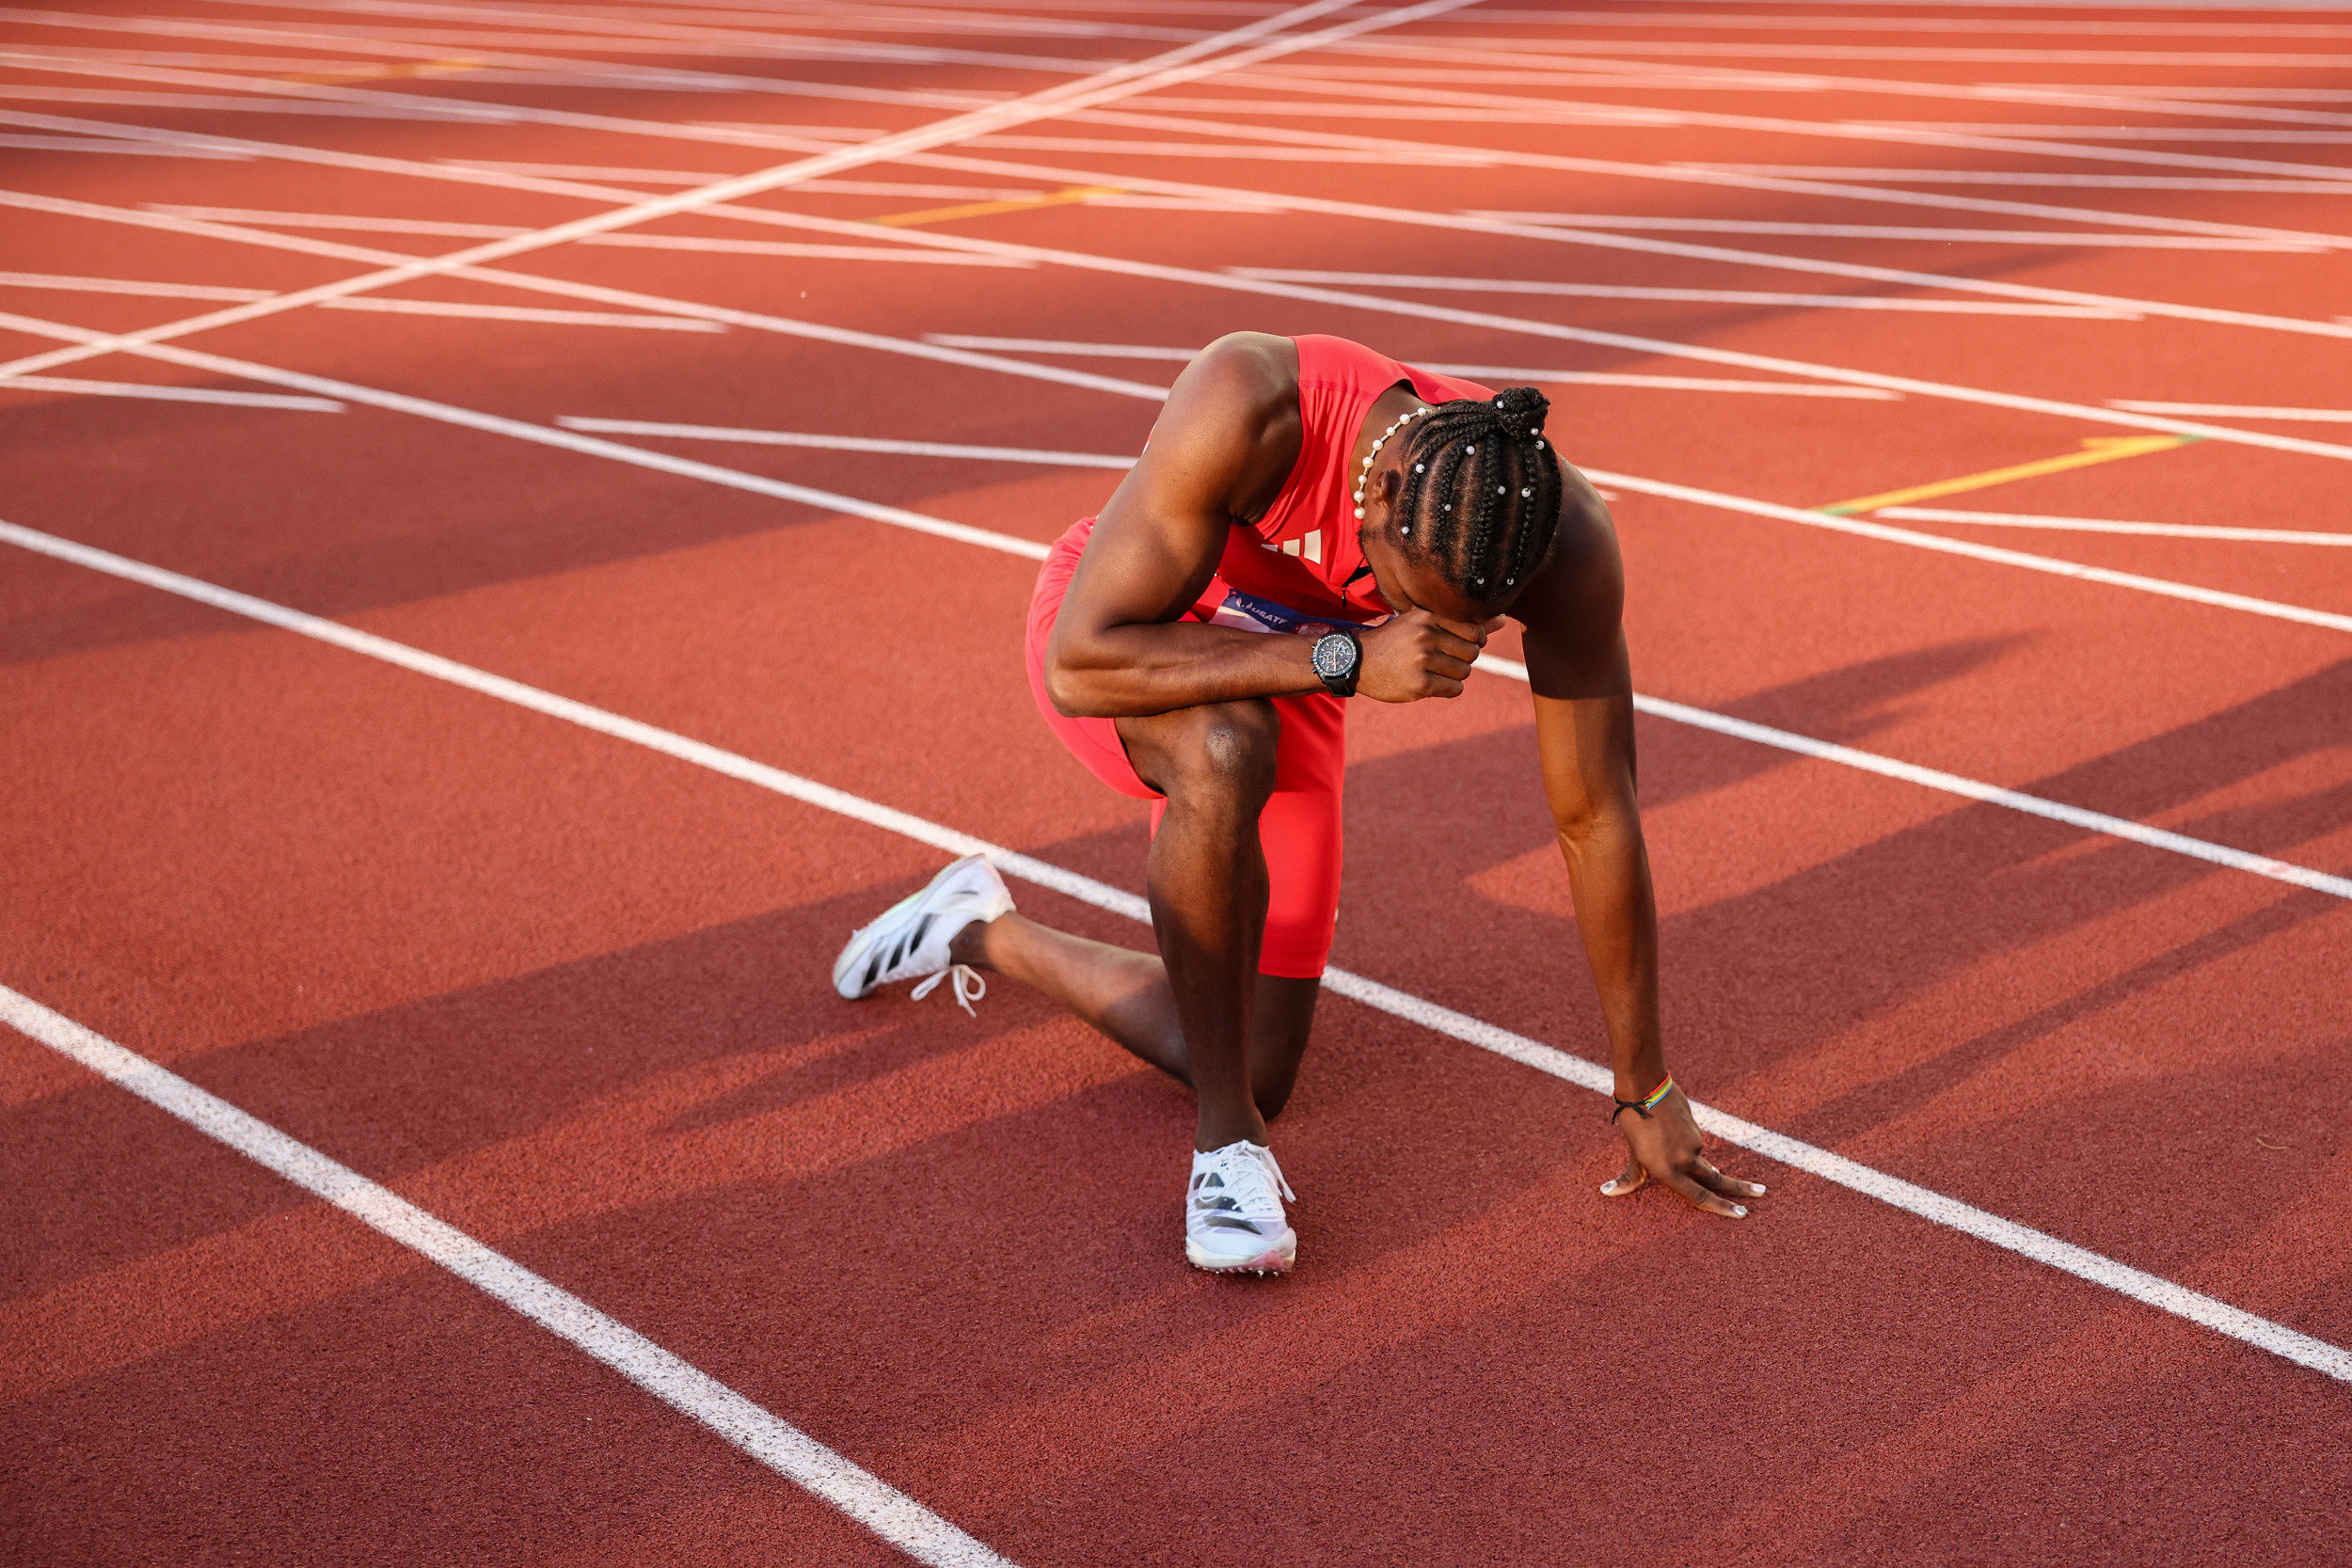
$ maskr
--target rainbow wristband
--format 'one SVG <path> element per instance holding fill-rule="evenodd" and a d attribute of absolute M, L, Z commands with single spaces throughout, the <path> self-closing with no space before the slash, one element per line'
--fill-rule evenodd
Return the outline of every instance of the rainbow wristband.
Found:
<path fill-rule="evenodd" d="M 1636 1101 L 1612 1099 L 1614 1106 L 1610 1121 L 1613 1124 L 1626 1110 L 1632 1110 L 1644 1119 L 1649 1119 L 1650 1114 L 1676 1086 L 1670 1072 L 1645 1098 Z"/>

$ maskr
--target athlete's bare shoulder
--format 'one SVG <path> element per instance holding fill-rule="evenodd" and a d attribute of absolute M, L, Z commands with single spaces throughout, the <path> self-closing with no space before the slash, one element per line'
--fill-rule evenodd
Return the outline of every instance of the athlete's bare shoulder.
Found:
<path fill-rule="evenodd" d="M 1562 515 L 1546 563 L 1510 611 L 1527 628 L 1528 640 L 1565 658 L 1613 657 L 1620 632 L 1624 594 L 1623 563 L 1610 511 L 1598 492 L 1574 466 L 1563 460 Z"/>
<path fill-rule="evenodd" d="M 1208 344 L 1188 363 L 1177 384 L 1178 388 L 1197 388 L 1206 395 L 1232 400 L 1236 405 L 1262 408 L 1287 399 L 1295 408 L 1298 376 L 1297 347 L 1293 339 L 1271 334 L 1245 331 L 1226 334 Z"/>
<path fill-rule="evenodd" d="M 1292 339 L 1270 334 L 1239 331 L 1216 340 L 1191 360 L 1173 385 L 1140 468 L 1196 491 L 1204 481 L 1227 516 L 1248 522 L 1263 514 L 1288 478 L 1300 446 L 1297 349 Z"/>

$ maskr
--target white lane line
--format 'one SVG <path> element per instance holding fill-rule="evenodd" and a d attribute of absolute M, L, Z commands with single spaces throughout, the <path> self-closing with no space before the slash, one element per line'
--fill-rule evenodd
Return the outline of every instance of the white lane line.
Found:
<path fill-rule="evenodd" d="M 1234 266 L 1224 269 L 1235 276 L 1292 282 L 1442 291 L 1758 306 L 1803 309 L 1848 309 L 1925 313 L 2130 321 L 2145 319 L 2137 312 L 2081 306 L 1942 299 L 1870 294 L 1834 294 L 1573 283 L 1531 279 L 1506 279 Z"/>
<path fill-rule="evenodd" d="M 2110 400 L 2113 406 L 2134 412 L 2198 417 L 2217 417 L 2291 421 L 2352 423 L 2352 409 L 2335 409 L 2116 400 Z"/>
<path fill-rule="evenodd" d="M 178 574 L 11 524 L 0 523 L 0 540 L 207 605 L 638 745 L 957 855 L 986 854 L 1005 873 L 1148 925 L 1150 911 L 1143 897 L 965 833 L 685 736 L 381 637 Z M 2341 1381 L 2352 1382 L 2352 1354 L 2192 1290 L 1695 1101 L 1693 1112 L 1705 1131 L 1765 1156 L 2158 1308 Z M 1323 982 L 1343 996 L 1597 1093 L 1614 1092 L 1610 1069 L 1513 1032 L 1335 967 Z M 1784 733 L 1749 725 L 1769 744 Z M 2338 895 L 2352 898 L 2352 880 Z M 1847 750 L 1825 746 L 1824 756 Z"/>
<path fill-rule="evenodd" d="M 1636 372 L 1591 372 L 1470 364 L 1424 362 L 1423 370 L 1480 379 L 1497 377 L 1544 384 L 1588 385 L 1675 390 L 1892 401 L 1900 395 L 1871 388 L 1801 383 L 1660 375 Z M 1056 355 L 1189 362 L 1200 350 L 1061 341 L 927 334 L 925 341 L 946 346 Z"/>
<path fill-rule="evenodd" d="M 914 441 L 682 423 L 566 416 L 554 421 L 562 428 L 591 433 L 755 444 L 832 451 L 843 451 L 1121 470 L 1134 467 L 1135 457 L 1049 450 Z"/>
<path fill-rule="evenodd" d="M 536 81 L 580 87 L 648 87 L 696 92 L 756 92 L 934 109 L 969 109 L 1015 96 L 1000 90 L 905 89 L 827 81 L 624 65 L 608 66 L 573 57 L 472 49 L 465 53 L 486 68 L 467 72 L 469 80 Z M 103 30 L 271 46 L 321 46 L 369 56 L 430 63 L 450 53 L 445 44 L 404 42 L 390 36 L 394 30 L 377 27 L 364 32 L 212 23 L 155 16 L 125 17 L 18 11 L 12 19 L 86 30 Z M 426 37 L 446 37 L 436 29 Z"/>
<path fill-rule="evenodd" d="M 1008 93 L 893 88 L 785 77 L 601 67 L 576 59 L 475 50 L 468 55 L 485 62 L 564 68 L 533 74 L 529 69 L 468 71 L 469 80 L 530 81 L 629 88 L 654 87 L 694 92 L 754 92 L 931 109 L 969 110 L 1013 96 Z M 384 35 L 306 34 L 298 30 L 204 23 L 157 17 L 123 18 L 15 12 L 11 19 L 85 29 L 129 31 L 229 41 L 328 43 L 355 54 L 429 62 L 449 53 L 443 45 L 402 44 Z M 62 53 L 40 69 L 165 83 L 188 80 L 165 69 L 142 70 L 98 61 L 78 65 L 74 55 Z M 277 93 L 288 87 L 310 87 L 313 102 L 331 103 L 334 87 L 254 80 L 251 90 Z M 812 127 L 842 140 L 889 134 L 859 128 Z M 412 110 L 404 115 L 395 96 L 380 111 L 392 118 L 423 118 Z M 426 110 L 433 119 L 467 113 L 462 106 Z M 507 106 L 488 104 L 477 112 L 495 119 Z M 233 77 L 222 76 L 221 85 L 233 85 Z"/>
<path fill-rule="evenodd" d="M 1024 261 L 945 251 L 886 246 L 769 241 L 715 237 L 631 234 L 593 236 L 581 245 L 675 251 L 896 263 L 940 263 L 1025 269 L 1034 264 Z"/>
<path fill-rule="evenodd" d="M 715 34 L 708 28 L 623 22 L 608 14 L 574 18 L 564 8 L 405 4 L 391 0 L 324 0 L 318 9 L 369 16 L 404 17 L 446 22 L 528 25 L 546 30 L 530 40 L 536 46 L 586 50 L 604 46 L 654 55 L 702 43 L 734 43 L 739 51 L 766 56 L 905 66 L 956 64 L 1018 71 L 1080 72 L 1100 66 L 1100 60 L 895 43 L 871 40 L 838 40 L 797 34 Z M 431 29 L 434 41 L 455 47 L 494 46 L 512 35 Z"/>
<path fill-rule="evenodd" d="M 222 161 L 245 161 L 248 155 L 212 150 L 173 147 L 142 142 L 78 136 L 0 134 L 0 148 L 18 150 L 122 154 L 190 158 Z"/>
<path fill-rule="evenodd" d="M 805 258 L 1026 268 L 1029 262 L 917 248 L 908 245 L 848 245 L 707 237 L 618 233 L 588 236 L 577 242 L 580 245 Z M 146 212 L 208 223 L 381 233 L 411 233 L 457 237 L 489 237 L 528 232 L 517 227 L 463 222 L 149 203 Z M 275 298 L 263 291 L 240 291 L 234 298 Z M 540 283 L 550 292 L 563 292 L 564 286 L 554 279 Z M 458 276 L 476 276 L 488 269 L 452 269 Z"/>
<path fill-rule="evenodd" d="M 1687 391 L 1872 401 L 1900 401 L 1901 393 L 1867 387 L 1796 382 L 1659 375 L 1637 372 L 1585 372 L 1476 364 L 1432 363 L 1423 367 L 1444 374 L 1460 375 L 1482 381 L 1498 380 L 1534 384 L 1583 385 Z"/>
<path fill-rule="evenodd" d="M 1514 70 L 1447 67 L 1372 67 L 1302 68 L 1295 64 L 1281 68 L 1287 72 L 1378 85 L 1584 87 L 1621 88 L 1628 91 L 1720 90 L 1811 93 L 1821 90 L 1821 84 L 1806 78 L 1780 75 L 1768 87 L 1756 87 L 1714 74 L 1663 72 L 1636 75 L 1566 68 Z M 1393 115 L 1393 107 L 1316 104 L 1295 101 L 1232 99 L 1154 98 L 1155 107 L 1202 108 L 1231 112 L 1298 112 L 1352 113 L 1368 117 Z M 1254 85 L 1253 76 L 1237 73 L 1220 86 L 1227 89 Z M 1673 110 L 1658 111 L 1661 124 L 1674 124 Z M 1436 108 L 1433 118 L 1453 119 L 1449 105 Z"/>
<path fill-rule="evenodd" d="M 0 272 L 0 285 L 68 292 L 101 293 L 160 297 L 180 297 L 236 301 L 267 298 L 273 291 L 62 275 Z"/>
<path fill-rule="evenodd" d="M 1973 33 L 2031 36 L 2236 38 L 2352 40 L 2352 26 L 2296 23 L 2239 22 L 2174 22 L 2155 20 L 2026 19 L 1998 13 L 2018 10 L 2081 9 L 2073 4 L 2012 4 L 2008 0 L 1888 0 L 1935 9 L 1980 4 L 1998 8 L 1960 18 L 1863 15 L 1776 15 L 1761 12 L 1644 9 L 1643 25 L 1752 31 L 1939 33 L 1962 28 Z M 1629 13 L 1624 10 L 1513 10 L 1498 6 L 1458 19 L 1465 23 L 1624 27 Z M 2116 0 L 2116 8 L 2132 14 L 2165 9 L 2165 0 L 2153 6 L 2131 0 Z M 2180 0 L 2176 9 L 2221 9 L 2201 0 Z M 2337 9 L 2333 0 L 2316 0 L 2308 8 L 2323 14 Z M 2266 12 L 2292 8 L 2296 0 L 2286 0 L 2285 6 L 2260 5 Z M 1099 2 L 1089 9 L 1113 8 Z"/>
<path fill-rule="evenodd" d="M 1967 134 L 2021 135 L 2050 142 L 2079 141 L 2134 141 L 2206 143 L 2249 145 L 2332 146 L 2352 144 L 2352 131 L 2312 131 L 2279 129 L 2070 125 L 2013 125 L 2003 123 L 1875 120 L 1857 120 L 1851 123 L 1887 129 L 1916 129 Z M 2332 177 L 2323 172 L 2313 178 L 2325 180 Z M 2326 166 L 2309 166 L 2324 170 Z"/>
<path fill-rule="evenodd" d="M 988 187 L 900 182 L 819 179 L 802 182 L 796 189 L 848 195 L 875 196 L 945 201 L 980 201 L 1026 199 L 1052 194 L 1051 186 L 1032 186 L 1025 188 Z"/>
<path fill-rule="evenodd" d="M 1200 353 L 1200 349 L 1107 343 L 1075 341 L 926 333 L 923 341 L 948 346 L 1083 356 L 1127 358 L 1186 364 Z"/>
<path fill-rule="evenodd" d="M 451 237 L 493 238 L 521 235 L 532 231 L 523 226 L 350 214 L 303 213 L 146 202 L 146 211 L 198 220 L 236 224 L 256 224 L 304 229 L 384 233 L 403 233 Z"/>
<path fill-rule="evenodd" d="M 358 94 L 352 99 L 303 95 L 290 98 L 242 96 L 260 89 L 258 84 L 240 84 L 238 97 L 228 93 L 167 92 L 20 84 L 0 86 L 0 100 L 314 117 L 444 122 L 453 119 L 477 119 L 487 124 L 539 120 L 540 114 L 512 106 L 482 105 L 480 114 L 468 115 L 427 94 L 410 98 Z M 884 133 L 871 130 L 778 123 L 766 127 L 775 135 L 833 142 L 863 140 Z M 700 122 L 723 127 L 724 122 Z"/>
<path fill-rule="evenodd" d="M 219 1142 L 452 1274 L 582 1352 L 775 1472 L 824 1500 L 917 1560 L 940 1568 L 1010 1568 L 1007 1560 L 925 1506 L 629 1327 L 394 1193 L 162 1067 L 12 990 L 0 986 L 0 1022 Z"/>
<path fill-rule="evenodd" d="M 986 150 L 1070 152 L 1132 156 L 1316 164 L 1324 163 L 1443 167 L 1490 167 L 1502 160 L 1483 150 L 1393 150 L 1338 147 L 1258 145 L 1244 142 L 1148 141 L 1092 136 L 1020 135 L 977 135 L 961 144 Z"/>
<path fill-rule="evenodd" d="M 2227 177 L 2149 176 L 1962 169 L 1857 167 L 1835 166 L 1692 163 L 1675 166 L 1708 170 L 1799 179 L 1864 180 L 1912 183 L 1977 184 L 2009 187 L 2046 187 L 2315 195 L 2352 195 L 2352 172 L 2343 183 L 2312 179 L 2267 179 Z"/>
<path fill-rule="evenodd" d="M 768 41 L 776 35 L 749 29 L 754 22 L 777 22 L 782 8 L 795 29 L 919 34 L 929 37 L 944 32 L 965 32 L 993 37 L 1041 37 L 1084 39 L 1136 39 L 1181 41 L 1203 35 L 1203 29 L 987 15 L 956 15 L 930 6 L 893 16 L 896 7 L 829 3 L 821 10 L 803 4 L 780 8 L 755 0 L 704 0 L 688 13 L 709 19 L 730 11 L 742 12 L 739 27 L 673 27 L 666 36 L 702 38 L 715 48 L 750 40 Z M 630 21 L 670 22 L 678 12 L 602 5 L 594 15 Z M 1243 6 L 1219 9 L 1263 10 L 1272 7 Z M 644 39 L 630 40 L 630 48 L 645 51 Z"/>
<path fill-rule="evenodd" d="M 1581 40 L 1575 49 L 1579 56 L 1616 55 L 1814 59 L 1820 58 L 1883 61 L 2021 64 L 2074 63 L 2141 67 L 2184 65 L 2207 67 L 2336 69 L 2352 63 L 2352 55 L 2312 53 L 2185 52 L 2178 51 L 2026 49 L 1992 47 L 1836 45 L 1811 42 L 1782 44 L 1746 41 L 1724 43 L 1686 40 Z"/>
<path fill-rule="evenodd" d="M 722 173 L 523 162 L 509 162 L 455 158 L 443 160 L 453 166 L 487 172 L 580 180 L 613 183 L 698 186 L 716 182 L 727 177 Z"/>
<path fill-rule="evenodd" d="M 113 337 L 103 345 L 57 352 L 43 364 L 17 363 L 8 370 L 35 370 L 141 343 L 150 343 L 393 285 L 644 223 L 968 137 L 1000 127 L 1029 122 L 1456 9 L 1475 0 L 1429 0 L 1303 34 L 1293 34 L 1206 60 L 1202 58 L 1352 5 L 1353 0 L 1311 0 L 1307 4 L 1151 57 L 852 147 L 840 148 L 674 195 L 642 199 L 527 233 L 491 240 L 441 257 L 412 259 L 384 269 Z"/>
<path fill-rule="evenodd" d="M 2344 632 L 2352 632 L 2352 616 L 2331 612 L 1927 533 L 1680 484 L 1595 469 L 1583 470 L 1597 483 L 1727 511 L 1785 521 L 2077 579 L 2133 589 L 2155 594 Z"/>
<path fill-rule="evenodd" d="M 19 389 L 172 402 L 323 412 L 342 412 L 343 404 L 331 399 L 317 397 L 35 375 L 0 376 L 0 390 Z"/>
<path fill-rule="evenodd" d="M 2324 253 L 2327 247 L 2293 242 L 2195 235 L 1914 227 L 1507 211 L 1472 209 L 1466 215 L 1516 223 L 1635 231 L 1706 232 L 1815 238 L 1930 242 L 1943 244 L 2007 244 L 2043 246 L 2060 245 L 2312 254 Z"/>
<path fill-rule="evenodd" d="M 1151 102 L 1154 113 L 1221 115 L 1241 114 L 1256 117 L 1393 120 L 1400 117 L 1396 103 L 1386 96 L 1356 103 L 1273 99 L 1255 100 L 1155 96 Z M 1572 110 L 1542 111 L 1515 108 L 1480 108 L 1457 105 L 1416 105 L 1410 117 L 1417 125 L 1457 124 L 1648 126 L 1668 130 L 1680 123 L 1672 110 L 1659 110 L 1644 118 L 1638 111 L 1605 115 Z M 1539 82 L 1585 87 L 1619 85 L 1614 79 L 1589 77 L 1554 77 L 1530 73 L 1527 86 Z M 1677 80 L 1659 80 L 1655 85 L 1667 89 L 1706 85 Z M 1470 79 L 1444 73 L 1438 79 Z M 1794 87 L 1766 90 L 1811 90 Z M 1237 78 L 1233 86 L 1248 86 Z M 1415 72 L 1410 79 L 1427 79 Z"/>
<path fill-rule="evenodd" d="M 2164 524 L 2037 515 L 2002 514 L 1947 509 L 1891 506 L 1876 510 L 1872 515 L 1896 519 L 2071 531 L 2267 543 L 2352 546 L 2352 531 L 2332 532 L 2222 526 Z"/>
<path fill-rule="evenodd" d="M 704 332 L 724 332 L 724 324 L 702 319 L 651 314 L 580 311 L 567 309 L 385 298 L 377 296 L 343 296 L 319 302 L 322 309 L 523 323 Z"/>

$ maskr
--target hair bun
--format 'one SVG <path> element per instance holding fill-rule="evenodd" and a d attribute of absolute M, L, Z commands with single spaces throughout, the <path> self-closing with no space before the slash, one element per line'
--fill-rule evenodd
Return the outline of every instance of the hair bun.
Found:
<path fill-rule="evenodd" d="M 1496 394 L 1491 404 L 1496 420 L 1506 435 L 1520 442 L 1530 441 L 1541 434 L 1549 409 L 1549 400 L 1534 387 L 1505 388 Z"/>

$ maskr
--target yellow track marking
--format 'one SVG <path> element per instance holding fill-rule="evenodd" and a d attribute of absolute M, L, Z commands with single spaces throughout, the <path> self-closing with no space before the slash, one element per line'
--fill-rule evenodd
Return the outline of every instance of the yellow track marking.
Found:
<path fill-rule="evenodd" d="M 2202 438 L 2191 436 L 2155 435 L 2127 437 L 2084 437 L 2081 451 L 1852 499 L 1812 509 L 1832 515 L 1846 515 L 2004 483 L 2031 477 L 2169 450 Z"/>
<path fill-rule="evenodd" d="M 1121 186 L 1080 186 L 1025 198 L 983 202 L 931 209 L 865 220 L 881 227 L 907 227 L 1084 201 L 1101 196 L 1121 194 Z"/>
<path fill-rule="evenodd" d="M 437 76 L 484 68 L 486 62 L 465 57 L 425 62 L 357 67 L 343 71 L 282 75 L 274 79 L 289 83 L 308 85 L 335 85 L 343 83 Z"/>

